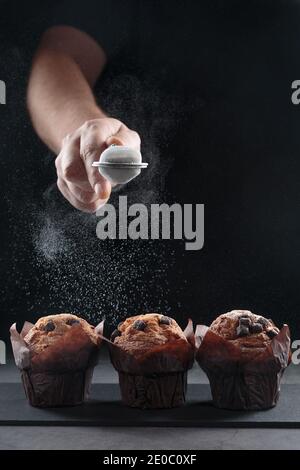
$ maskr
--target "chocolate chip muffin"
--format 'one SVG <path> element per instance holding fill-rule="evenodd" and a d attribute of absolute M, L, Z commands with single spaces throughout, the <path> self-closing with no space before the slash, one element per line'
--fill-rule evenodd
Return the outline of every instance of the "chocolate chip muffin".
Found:
<path fill-rule="evenodd" d="M 23 352 L 28 358 L 25 365 L 21 368 L 22 379 L 26 394 L 31 405 L 39 407 L 47 407 L 68 406 L 81 404 L 86 399 L 88 395 L 92 377 L 93 369 L 97 361 L 98 352 L 101 341 L 100 329 L 96 329 L 83 319 L 71 314 L 64 313 L 40 318 L 35 325 L 31 325 L 29 331 L 23 336 L 18 337 L 16 330 L 10 332 L 14 337 L 13 344 L 16 362 L 20 363 L 18 350 Z"/>
<path fill-rule="evenodd" d="M 275 325 L 271 319 L 267 319 L 248 310 L 233 310 L 233 311 L 220 315 L 210 326 L 211 331 L 221 336 L 225 339 L 230 341 L 238 347 L 246 349 L 247 348 L 263 348 L 279 333 L 279 329 Z"/>
<path fill-rule="evenodd" d="M 112 362 L 119 374 L 121 392 L 124 403 L 132 407 L 149 408 L 170 408 L 184 404 L 187 384 L 187 370 L 192 366 L 194 353 L 193 334 L 189 334 L 181 329 L 174 319 L 157 313 L 151 313 L 132 317 L 119 324 L 117 329 L 111 335 L 112 344 L 110 348 Z"/>
<path fill-rule="evenodd" d="M 113 342 L 127 352 L 134 354 L 136 357 L 145 355 L 149 352 L 156 346 L 162 345 L 171 341 L 181 340 L 187 343 L 187 340 L 182 330 L 176 322 L 176 321 L 166 316 L 154 313 L 154 314 L 139 315 L 129 318 L 120 324 L 119 324 L 117 329 L 113 332 L 111 338 Z"/>
<path fill-rule="evenodd" d="M 235 310 L 221 315 L 208 327 L 198 326 L 196 332 L 197 353 L 196 358 L 199 364 L 206 373 L 209 379 L 214 403 L 221 408 L 251 410 L 265 409 L 276 405 L 279 395 L 281 377 L 290 360 L 290 334 L 287 324 L 280 331 L 272 320 L 245 310 Z"/>
<path fill-rule="evenodd" d="M 80 328 L 91 340 L 96 346 L 99 342 L 99 335 L 95 331 L 94 327 L 92 326 L 86 321 L 74 315 L 66 313 L 47 316 L 39 319 L 35 325 L 24 338 L 25 343 L 30 346 L 31 350 L 36 354 L 43 352 L 47 348 L 52 347 L 56 342 L 61 340 L 67 334 L 71 334 L 74 327 Z"/>

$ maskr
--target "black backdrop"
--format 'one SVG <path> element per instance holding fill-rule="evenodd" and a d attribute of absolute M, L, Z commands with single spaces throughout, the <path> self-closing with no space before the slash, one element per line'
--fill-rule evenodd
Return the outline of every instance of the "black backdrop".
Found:
<path fill-rule="evenodd" d="M 26 112 L 25 91 L 31 56 L 55 2 L 29 2 L 23 3 L 1 1 L 0 79 L 7 83 L 7 105 L 0 108 L 1 243 L 0 247 L 1 263 L 0 337 L 5 337 L 9 326 L 14 321 L 33 320 L 46 313 L 69 311 L 81 313 L 94 322 L 105 314 L 109 328 L 126 315 L 143 311 L 158 310 L 174 315 L 182 324 L 189 315 L 196 321 L 209 322 L 218 314 L 232 308 L 248 308 L 274 318 L 278 323 L 289 322 L 296 338 L 298 333 L 299 285 L 299 212 L 300 208 L 299 187 L 299 124 L 300 108 L 292 105 L 290 99 L 292 81 L 299 78 L 300 6 L 298 1 L 261 1 L 260 32 L 264 27 L 264 17 L 274 22 L 263 42 L 255 41 L 248 51 L 252 66 L 241 71 L 248 76 L 233 101 L 220 101 L 199 116 L 202 135 L 181 135 L 178 129 L 176 140 L 165 148 L 166 160 L 160 162 L 164 171 L 168 165 L 168 153 L 177 156 L 168 174 L 167 181 L 169 189 L 164 199 L 174 201 L 173 194 L 183 202 L 207 202 L 205 248 L 199 253 L 185 253 L 181 245 L 172 243 L 112 242 L 100 247 L 95 238 L 96 219 L 80 215 L 65 204 L 55 188 L 55 174 L 52 156 L 34 134 Z M 133 200 L 151 202 L 161 195 L 161 187 L 151 192 L 152 177 L 145 181 L 146 190 L 142 195 L 136 182 L 129 190 Z M 183 171 L 179 157 L 185 153 L 192 154 L 196 146 L 201 155 L 214 156 L 203 160 L 200 166 L 203 178 L 196 177 L 189 159 Z M 114 79 L 119 70 L 108 71 L 103 91 L 111 87 L 119 88 L 120 82 Z M 177 187 L 179 176 L 186 179 L 187 196 Z M 224 87 L 233 87 L 232 75 L 224 73 Z M 152 135 L 145 135 L 145 154 L 148 146 L 155 157 L 151 142 Z M 247 13 L 251 18 L 251 3 L 257 8 L 257 2 L 248 2 Z M 144 126 L 137 122 L 136 126 L 144 138 Z M 127 119 L 126 110 L 119 109 L 120 118 Z M 245 12 L 242 20 L 248 22 Z M 186 142 L 192 147 L 187 150 Z"/>

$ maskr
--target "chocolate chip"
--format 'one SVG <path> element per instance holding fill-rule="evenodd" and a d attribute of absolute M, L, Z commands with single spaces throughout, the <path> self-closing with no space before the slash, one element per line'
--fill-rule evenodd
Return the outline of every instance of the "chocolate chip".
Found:
<path fill-rule="evenodd" d="M 76 319 L 68 319 L 66 322 L 67 325 L 72 326 L 75 324 L 80 324 L 80 321 Z"/>
<path fill-rule="evenodd" d="M 257 334 L 262 332 L 263 330 L 263 325 L 257 322 L 258 323 L 253 323 L 250 327 L 250 332 L 253 334 Z"/>
<path fill-rule="evenodd" d="M 55 324 L 51 321 L 50 321 L 45 325 L 44 330 L 46 332 L 50 332 L 55 330 Z"/>
<path fill-rule="evenodd" d="M 238 337 L 241 337 L 249 335 L 249 329 L 248 327 L 243 325 L 239 325 L 237 328 L 236 332 Z"/>
<path fill-rule="evenodd" d="M 275 329 L 271 329 L 267 330 L 267 335 L 268 335 L 270 339 L 274 338 L 278 333 Z"/>
<path fill-rule="evenodd" d="M 266 326 L 270 323 L 269 322 L 266 318 L 262 317 L 260 317 L 257 319 L 257 323 L 262 324 L 260 325 Z"/>
<path fill-rule="evenodd" d="M 121 336 L 121 332 L 117 329 L 113 331 L 111 335 L 111 341 L 114 341 L 116 337 Z"/>
<path fill-rule="evenodd" d="M 133 325 L 133 329 L 134 328 L 140 331 L 144 331 L 147 325 L 145 324 L 147 323 L 142 320 L 136 320 Z"/>
<path fill-rule="evenodd" d="M 243 316 L 245 317 L 240 317 L 239 320 L 240 325 L 243 325 L 247 327 L 250 327 L 251 321 L 252 320 L 248 317 Z"/>
<path fill-rule="evenodd" d="M 168 317 L 167 316 L 163 316 L 159 318 L 159 323 L 165 325 L 170 325 L 172 320 Z"/>

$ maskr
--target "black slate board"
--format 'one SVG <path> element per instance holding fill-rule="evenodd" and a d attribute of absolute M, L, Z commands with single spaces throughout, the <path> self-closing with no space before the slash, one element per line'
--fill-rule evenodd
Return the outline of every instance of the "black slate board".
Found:
<path fill-rule="evenodd" d="M 199 427 L 232 427 L 255 428 L 259 427 L 272 428 L 300 428 L 300 385 L 283 385 L 278 407 L 265 411 L 255 412 L 247 412 L 220 410 L 213 407 L 211 401 L 210 389 L 208 385 L 196 384 L 189 385 L 187 402 L 184 407 L 168 410 L 141 410 L 128 408 L 120 402 L 119 388 L 117 384 L 94 384 L 92 389 L 91 400 L 82 406 L 69 408 L 39 409 L 31 407 L 26 401 L 21 384 L 0 384 L 0 425 L 63 426 L 144 426 Z"/>

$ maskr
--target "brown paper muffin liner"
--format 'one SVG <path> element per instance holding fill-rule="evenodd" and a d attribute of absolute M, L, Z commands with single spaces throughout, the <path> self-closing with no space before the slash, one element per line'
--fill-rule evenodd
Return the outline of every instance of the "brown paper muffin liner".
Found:
<path fill-rule="evenodd" d="M 279 398 L 281 378 L 285 369 L 290 362 L 290 330 L 285 324 L 276 337 L 275 336 L 267 347 L 253 349 L 242 352 L 241 349 L 203 325 L 198 325 L 195 332 L 196 350 L 196 360 L 207 375 L 210 383 L 213 402 L 216 407 L 235 410 L 261 410 L 273 407 L 277 404 Z"/>
<path fill-rule="evenodd" d="M 125 351 L 121 348 L 108 340 L 111 361 L 114 367 L 118 372 L 122 399 L 123 403 L 131 407 L 144 408 L 170 408 L 182 405 L 185 401 L 187 386 L 187 370 L 192 367 L 194 359 L 194 350 L 195 344 L 194 340 L 193 325 L 190 319 L 184 333 L 188 341 L 180 340 L 170 342 L 153 348 L 147 353 L 139 357 Z"/>
<path fill-rule="evenodd" d="M 25 342 L 24 338 L 34 325 L 26 321 L 20 334 L 17 331 L 15 323 L 10 329 L 12 346 L 16 365 L 20 369 L 22 381 L 26 396 L 31 405 L 37 407 L 51 407 L 74 406 L 83 403 L 89 396 L 94 367 L 98 364 L 100 346 L 103 334 L 103 321 L 94 329 L 99 335 L 99 342 L 97 346 L 86 333 L 78 326 L 74 325 L 61 339 L 41 353 L 35 354 Z"/>

